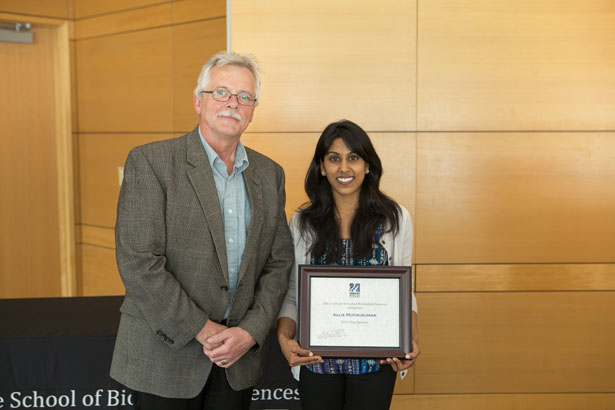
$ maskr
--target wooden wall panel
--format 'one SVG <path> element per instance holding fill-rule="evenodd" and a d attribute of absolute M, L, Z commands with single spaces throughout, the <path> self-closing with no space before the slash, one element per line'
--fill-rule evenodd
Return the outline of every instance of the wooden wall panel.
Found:
<path fill-rule="evenodd" d="M 182 131 L 186 133 L 194 129 L 198 121 L 198 117 L 194 110 L 192 96 L 202 67 L 210 56 L 226 49 L 226 20 L 224 17 L 195 23 L 173 26 L 172 52 L 173 72 L 174 131 Z"/>
<path fill-rule="evenodd" d="M 414 387 L 415 383 L 414 372 L 414 367 L 409 369 L 409 370 L 406 376 L 402 380 L 398 373 L 396 380 L 393 395 L 407 395 L 414 394 Z"/>
<path fill-rule="evenodd" d="M 54 28 L 35 27 L 33 31 L 37 41 L 32 45 L 0 42 L 0 199 L 0 298 L 31 297 L 54 297 L 61 296 L 60 234 L 56 132 L 57 121 L 55 116 L 58 94 L 54 88 L 54 60 L 57 56 Z"/>
<path fill-rule="evenodd" d="M 140 30 L 165 26 L 171 24 L 172 8 L 172 3 L 167 3 L 154 6 L 134 9 L 125 11 L 77 20 L 74 24 L 74 38 L 79 39 Z"/>
<path fill-rule="evenodd" d="M 80 132 L 173 132 L 173 105 L 171 47 L 171 27 L 85 40 L 77 41 L 77 68 L 79 116 Z"/>
<path fill-rule="evenodd" d="M 270 157 L 284 168 L 286 180 L 286 208 L 287 218 L 290 218 L 300 205 L 307 201 L 307 197 L 304 190 L 304 181 L 306 172 L 312 158 L 319 134 L 306 133 L 304 134 L 291 134 L 245 133 L 241 139 L 243 144 Z M 255 118 L 260 114 L 260 107 L 256 107 Z"/>
<path fill-rule="evenodd" d="M 75 132 L 79 129 L 78 114 L 78 108 L 77 65 L 76 42 L 71 40 L 69 45 L 70 59 L 71 83 L 71 121 L 72 131 Z"/>
<path fill-rule="evenodd" d="M 418 293 L 422 354 L 415 370 L 415 392 L 421 394 L 458 393 L 546 393 L 569 392 L 613 392 L 615 388 L 615 355 L 611 354 L 615 341 L 615 292 L 556 292 Z"/>
<path fill-rule="evenodd" d="M 615 5 L 612 1 L 592 0 L 581 2 L 573 0 L 552 0 L 531 2 L 510 0 L 492 2 L 488 0 L 432 0 L 418 2 L 418 130 L 615 130 L 615 75 L 615 53 L 609 52 L 615 43 Z"/>
<path fill-rule="evenodd" d="M 115 248 L 115 232 L 113 227 L 103 227 L 88 225 L 82 225 L 80 230 L 81 234 L 81 242 L 85 244 L 108 248 Z"/>
<path fill-rule="evenodd" d="M 81 169 L 80 168 L 82 224 L 110 228 L 114 228 L 116 215 L 117 203 L 120 187 L 118 177 L 118 167 L 123 167 L 129 151 L 136 146 L 170 137 L 162 134 L 80 134 L 80 147 Z"/>
<path fill-rule="evenodd" d="M 175 24 L 207 19 L 226 17 L 226 0 L 176 0 L 173 4 L 173 23 Z M 225 45 L 221 50 L 226 49 L 226 43 Z"/>
<path fill-rule="evenodd" d="M 304 188 L 304 179 L 315 149 L 320 134 L 310 133 L 245 133 L 242 137 L 242 143 L 268 156 L 277 162 L 284 168 L 286 175 L 286 183 L 287 203 L 286 207 L 287 217 L 290 218 L 295 210 L 307 200 Z M 379 155 L 383 161 L 384 173 L 381 182 L 381 189 L 408 209 L 413 215 L 415 200 L 415 182 L 414 178 L 415 150 L 416 142 L 414 133 L 370 133 L 370 137 Z M 260 114 L 258 106 L 255 118 Z M 322 130 L 327 125 L 323 123 Z"/>
<path fill-rule="evenodd" d="M 98 296 L 121 295 L 125 294 L 125 289 L 121 281 L 117 268 L 115 254 L 115 250 L 96 246 L 86 245 L 80 245 L 82 257 L 82 296 Z"/>
<path fill-rule="evenodd" d="M 447 410 L 451 409 L 458 410 L 475 410 L 479 409 L 502 410 L 607 410 L 615 409 L 615 394 L 500 394 L 478 395 L 469 394 L 459 395 L 412 395 L 394 396 L 390 410 Z"/>
<path fill-rule="evenodd" d="M 71 93 L 71 111 L 72 133 L 73 173 L 74 203 L 74 214 L 76 224 L 81 221 L 80 180 L 80 163 L 79 140 L 79 136 L 77 132 L 79 130 L 78 113 L 79 108 L 78 103 L 77 60 L 76 49 L 77 51 L 76 41 L 70 40 L 70 47 Z M 80 234 L 80 230 L 76 226 L 75 230 L 76 234 Z M 78 239 L 75 243 L 79 243 Z"/>
<path fill-rule="evenodd" d="M 615 264 L 578 264 L 556 265 L 547 264 L 531 265 L 522 264 L 508 265 L 420 265 L 416 265 L 417 281 L 417 291 L 422 292 L 496 291 L 534 291 L 567 290 L 595 291 L 604 290 L 615 291 Z"/>
<path fill-rule="evenodd" d="M 65 21 L 54 26 L 54 57 L 53 61 L 55 100 L 55 126 L 58 204 L 59 240 L 62 296 L 77 296 L 77 275 L 75 245 L 75 228 L 74 161 L 72 125 L 71 64 L 71 53 L 68 22 Z"/>
<path fill-rule="evenodd" d="M 91 16 L 105 14 L 134 9 L 141 8 L 165 2 L 164 0 L 103 0 L 74 0 L 74 8 L 75 18 L 78 19 Z M 172 1 L 166 1 L 168 3 L 172 3 Z"/>
<path fill-rule="evenodd" d="M 65 19 L 69 17 L 69 0 L 22 0 L 18 1 L 10 0 L 0 0 L 0 12 L 14 13 L 19 14 L 40 16 Z"/>
<path fill-rule="evenodd" d="M 452 133 L 448 134 L 419 134 L 417 148 L 417 263 L 456 263 L 615 262 L 615 257 L 615 156 L 615 133 Z"/>
<path fill-rule="evenodd" d="M 403 206 L 407 208 L 415 222 L 416 190 L 416 133 L 372 133 L 369 134 L 373 144 L 383 164 L 383 175 L 381 179 L 381 190 Z"/>
<path fill-rule="evenodd" d="M 235 0 L 230 3 L 231 21 L 231 48 L 236 51 L 253 53 L 261 60 L 264 71 L 259 111 L 250 129 L 255 132 L 283 131 L 287 132 L 300 131 L 319 132 L 324 124 L 344 118 L 357 121 L 368 131 L 415 131 L 415 102 L 416 0 L 382 0 L 375 6 L 371 0 L 346 0 L 333 2 L 322 0 L 306 2 Z"/>

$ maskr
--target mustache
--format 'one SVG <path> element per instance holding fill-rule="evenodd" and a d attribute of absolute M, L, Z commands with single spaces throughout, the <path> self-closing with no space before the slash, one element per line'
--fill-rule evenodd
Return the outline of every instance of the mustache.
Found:
<path fill-rule="evenodd" d="M 220 112 L 216 115 L 219 117 L 231 117 L 239 121 L 242 121 L 242 118 L 240 114 L 234 111 L 230 110 L 225 110 Z"/>

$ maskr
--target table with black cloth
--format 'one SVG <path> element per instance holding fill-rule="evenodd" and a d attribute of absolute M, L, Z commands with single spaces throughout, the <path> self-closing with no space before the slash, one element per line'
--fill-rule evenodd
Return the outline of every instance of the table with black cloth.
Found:
<path fill-rule="evenodd" d="M 35 299 L 0 299 L 0 409 L 60 408 L 81 409 L 99 408 L 104 409 L 132 409 L 132 392 L 109 377 L 109 372 L 114 343 L 119 321 L 119 310 L 123 297 L 110 297 L 45 298 Z M 265 363 L 261 379 L 254 390 L 251 409 L 300 409 L 297 386 L 281 353 L 273 330 L 265 343 Z"/>

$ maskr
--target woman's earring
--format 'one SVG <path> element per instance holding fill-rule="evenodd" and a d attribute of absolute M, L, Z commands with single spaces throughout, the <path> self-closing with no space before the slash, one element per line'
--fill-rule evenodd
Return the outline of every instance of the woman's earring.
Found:
<path fill-rule="evenodd" d="M 321 170 L 321 174 L 322 176 L 326 176 L 326 172 L 323 170 Z"/>
<path fill-rule="evenodd" d="M 369 174 L 369 170 L 368 168 L 365 172 L 365 174 Z"/>

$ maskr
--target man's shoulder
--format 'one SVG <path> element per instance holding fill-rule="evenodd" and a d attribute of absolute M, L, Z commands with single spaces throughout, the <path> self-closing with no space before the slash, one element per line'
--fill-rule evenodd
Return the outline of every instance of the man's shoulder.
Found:
<path fill-rule="evenodd" d="M 275 170 L 277 172 L 281 171 L 282 167 L 276 162 L 272 159 L 265 155 L 246 146 L 244 146 L 248 157 L 249 162 L 254 164 L 258 166 L 259 168 Z"/>
<path fill-rule="evenodd" d="M 187 138 L 193 133 L 189 133 L 179 137 L 173 137 L 152 142 L 138 146 L 134 147 L 131 151 L 139 151 L 148 154 L 153 155 L 162 153 L 167 152 L 171 152 L 179 150 L 185 150 L 186 142 Z"/>

